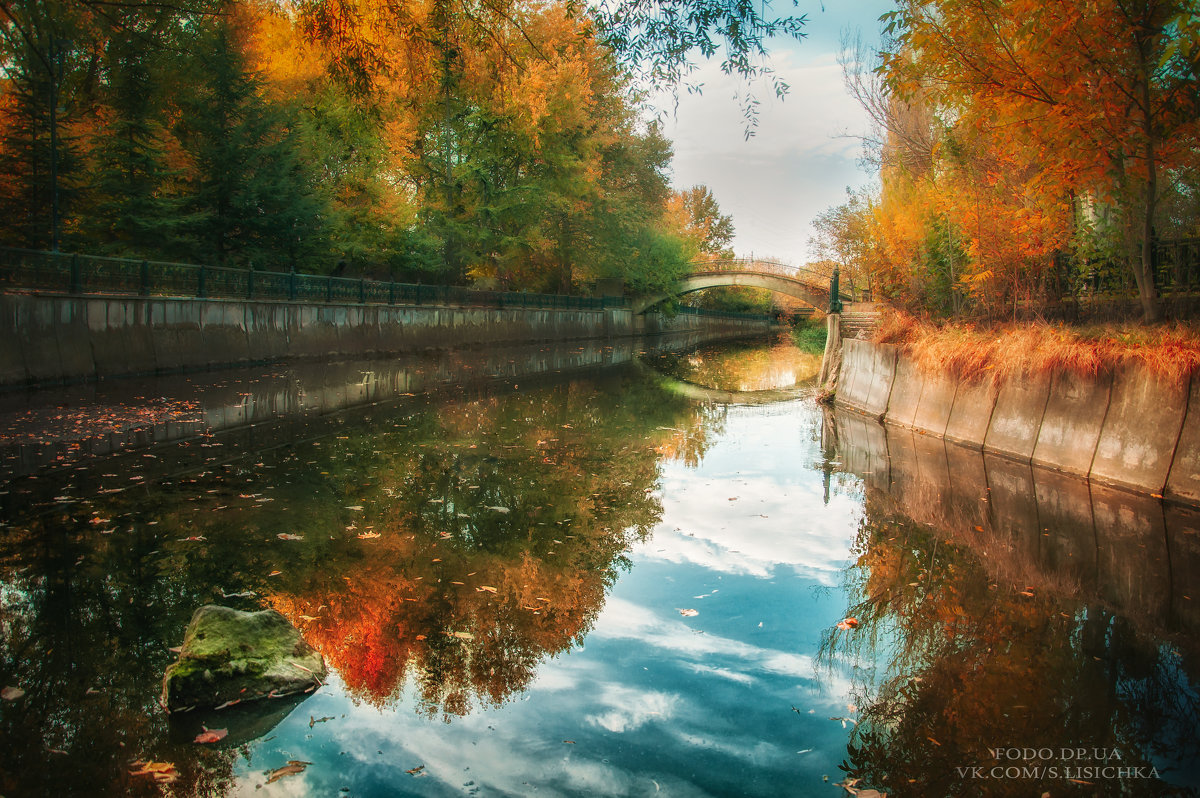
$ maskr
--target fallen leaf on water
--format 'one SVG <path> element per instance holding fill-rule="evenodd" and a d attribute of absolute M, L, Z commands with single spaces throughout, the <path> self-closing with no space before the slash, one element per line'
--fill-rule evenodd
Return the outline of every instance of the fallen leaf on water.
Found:
<path fill-rule="evenodd" d="M 219 710 L 227 708 L 241 703 L 241 699 L 237 698 L 223 703 L 215 707 L 214 706 L 214 710 Z"/>
<path fill-rule="evenodd" d="M 7 686 L 0 690 L 0 698 L 6 701 L 14 701 L 24 696 L 25 692 L 23 689 L 17 687 Z"/>
<path fill-rule="evenodd" d="M 320 619 L 318 617 L 305 614 L 301 614 L 297 617 L 307 622 L 315 621 Z"/>
<path fill-rule="evenodd" d="M 280 539 L 285 540 L 303 540 L 305 536 L 289 533 L 280 533 L 276 536 Z"/>
<path fill-rule="evenodd" d="M 310 715 L 310 721 L 309 725 L 312 729 L 316 723 L 326 722 L 330 720 L 334 719 L 334 716 L 325 716 L 318 719 Z"/>
<path fill-rule="evenodd" d="M 453 637 L 464 640 L 474 640 L 474 635 L 470 633 L 466 632 L 453 632 L 452 635 Z"/>
<path fill-rule="evenodd" d="M 202 726 L 203 732 L 194 739 L 193 743 L 215 743 L 226 737 L 228 733 L 226 729 L 210 729 Z"/>
<path fill-rule="evenodd" d="M 420 774 L 424 770 L 425 766 L 421 765 L 405 771 L 407 773 L 410 775 L 416 776 Z"/>
<path fill-rule="evenodd" d="M 363 511 L 363 505 L 350 505 L 345 508 L 354 511 Z"/>
<path fill-rule="evenodd" d="M 371 532 L 364 532 L 357 535 L 358 539 L 373 539 L 381 537 L 381 533 Z"/>
<path fill-rule="evenodd" d="M 573 745 L 577 743 L 573 740 L 563 740 L 564 745 L 565 744 L 571 744 Z"/>
<path fill-rule="evenodd" d="M 173 763 L 163 762 L 135 762 L 132 767 L 136 768 L 129 773 L 133 776 L 139 776 L 148 775 L 153 777 L 156 782 L 161 783 L 169 783 L 173 782 L 178 778 L 178 774 Z"/>
<path fill-rule="evenodd" d="M 846 630 L 857 628 L 859 625 L 859 621 L 852 617 L 848 617 L 837 623 L 837 629 Z"/>
<path fill-rule="evenodd" d="M 939 747 L 941 747 L 941 743 L 937 741 L 937 740 L 930 736 L 927 736 L 927 739 L 935 745 Z"/>
<path fill-rule="evenodd" d="M 419 634 L 415 636 L 415 640 L 421 641 L 427 639 L 427 636 L 423 634 Z"/>
<path fill-rule="evenodd" d="M 498 506 L 489 506 L 484 509 L 486 509 L 503 514 L 507 514 L 511 512 L 509 508 Z"/>
<path fill-rule="evenodd" d="M 482 592 L 497 593 L 497 588 L 491 586 L 485 585 L 481 585 L 476 588 L 477 592 Z"/>
<path fill-rule="evenodd" d="M 270 577 L 276 576 L 281 574 L 282 572 L 278 570 L 273 570 L 275 571 L 271 571 L 268 575 Z"/>
<path fill-rule="evenodd" d="M 270 772 L 268 775 L 267 783 L 272 783 L 283 777 L 300 773 L 304 771 L 311 762 L 293 760 L 289 760 L 286 765 Z"/>
<path fill-rule="evenodd" d="M 1020 590 L 1019 595 L 1027 597 L 1034 597 L 1035 594 L 1031 591 L 1025 590 L 1027 591 L 1021 591 Z"/>
<path fill-rule="evenodd" d="M 682 616 L 687 617 L 691 617 L 698 616 L 698 610 L 694 609 L 686 608 L 688 609 L 678 609 L 678 611 Z"/>

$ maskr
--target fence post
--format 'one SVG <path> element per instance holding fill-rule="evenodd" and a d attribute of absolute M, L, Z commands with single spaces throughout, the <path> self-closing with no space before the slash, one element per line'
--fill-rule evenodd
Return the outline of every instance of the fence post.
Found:
<path fill-rule="evenodd" d="M 144 296 L 148 296 L 150 287 L 149 268 L 148 261 L 142 260 L 140 264 L 140 280 L 139 295 Z"/>
<path fill-rule="evenodd" d="M 197 296 L 202 299 L 206 298 L 206 268 L 204 264 L 199 265 L 198 279 Z"/>
<path fill-rule="evenodd" d="M 288 295 L 289 301 L 294 301 L 296 297 L 296 280 L 297 278 L 294 263 L 289 271 L 288 288 Z"/>
<path fill-rule="evenodd" d="M 388 305 L 395 305 L 396 282 L 395 280 L 391 280 L 389 284 Z"/>
<path fill-rule="evenodd" d="M 359 304 L 365 304 L 366 294 L 365 287 L 366 283 L 366 279 L 360 279 L 359 286 Z"/>
<path fill-rule="evenodd" d="M 333 284 L 333 277 L 328 275 L 326 283 L 326 302 L 328 303 L 332 302 Z"/>
<path fill-rule="evenodd" d="M 71 255 L 70 268 L 70 283 L 69 292 L 73 294 L 78 294 L 82 292 L 81 278 L 78 254 L 76 253 Z"/>
<path fill-rule="evenodd" d="M 252 299 L 254 295 L 254 267 L 252 262 L 248 264 L 247 275 L 247 299 Z"/>

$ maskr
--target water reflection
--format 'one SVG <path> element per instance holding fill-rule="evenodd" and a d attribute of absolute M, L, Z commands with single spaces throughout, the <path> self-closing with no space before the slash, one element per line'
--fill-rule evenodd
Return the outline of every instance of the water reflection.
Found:
<path fill-rule="evenodd" d="M 682 352 L 662 352 L 650 359 L 655 369 L 691 386 L 707 388 L 724 401 L 740 404 L 755 403 L 754 393 L 770 394 L 803 385 L 814 380 L 820 369 L 821 357 L 798 349 L 785 335 L 756 341 L 744 341 L 715 346 L 702 346 Z M 763 397 L 779 401 L 783 395 Z"/>
<path fill-rule="evenodd" d="M 281 610 L 324 653 L 350 697 L 375 706 L 389 706 L 411 686 L 422 714 L 447 718 L 503 703 L 528 686 L 539 663 L 582 642 L 634 543 L 647 536 L 662 514 L 657 485 L 663 456 L 699 461 L 722 411 L 665 393 L 638 372 L 625 367 L 531 391 L 476 387 L 471 398 L 387 405 L 230 431 L 78 466 L 60 480 L 48 475 L 11 483 L 3 493 L 0 682 L 24 688 L 26 696 L 3 707 L 0 730 L 7 747 L 0 794 L 21 794 L 23 785 L 37 784 L 50 794 L 125 794 L 150 787 L 112 764 L 138 758 L 176 764 L 178 794 L 214 794 L 230 788 L 235 759 L 232 750 L 191 745 L 188 732 L 168 734 L 167 721 L 154 704 L 158 682 L 193 608 L 210 601 L 248 609 L 269 605 Z"/>
<path fill-rule="evenodd" d="M 1176 795 L 1171 785 L 1200 786 L 1200 697 L 1197 690 L 1196 561 L 1200 536 L 1196 511 L 996 457 L 848 414 L 827 418 L 826 436 L 835 436 L 844 471 L 862 479 L 866 515 L 855 544 L 856 562 L 846 574 L 858 628 L 830 631 L 822 645 L 826 657 L 848 656 L 877 667 L 861 671 L 856 687 L 861 714 L 849 746 L 849 773 L 866 783 L 921 795 L 1025 795 L 1082 789 L 1089 794 Z"/>

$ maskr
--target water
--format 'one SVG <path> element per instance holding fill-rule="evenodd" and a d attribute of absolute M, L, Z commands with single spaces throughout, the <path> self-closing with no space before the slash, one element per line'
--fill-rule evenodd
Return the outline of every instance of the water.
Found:
<path fill-rule="evenodd" d="M 0 682 L 25 694 L 0 703 L 0 795 L 642 795 L 715 796 L 846 795 L 839 782 L 905 795 L 1184 794 L 1196 783 L 1196 638 L 1189 564 L 1199 536 L 1184 510 L 1103 497 L 1092 517 L 1092 549 L 1080 544 L 1079 522 L 1060 513 L 1051 546 L 1010 518 L 1031 515 L 1017 500 L 987 506 L 1006 471 L 947 464 L 876 426 L 821 410 L 809 395 L 818 362 L 781 342 L 640 353 L 631 347 L 536 348 L 168 380 L 6 399 L 0 554 Z M 156 703 L 162 676 L 194 608 L 209 603 L 281 610 L 327 658 L 329 682 L 305 699 L 167 717 Z M 1133 536 L 1098 534 L 1104 511 L 1151 526 Z M 170 763 L 170 784 L 131 774 L 137 762 Z M 1048 519 L 1046 490 L 1031 482 L 1026 504 Z M 202 727 L 229 729 L 219 744 L 192 743 Z"/>

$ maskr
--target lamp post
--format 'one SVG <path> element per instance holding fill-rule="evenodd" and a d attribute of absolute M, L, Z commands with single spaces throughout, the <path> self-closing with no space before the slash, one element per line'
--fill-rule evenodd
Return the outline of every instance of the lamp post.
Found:
<path fill-rule="evenodd" d="M 838 314 L 842 312 L 843 308 L 839 293 L 839 268 L 835 265 L 830 282 L 830 295 L 829 314 Z"/>

